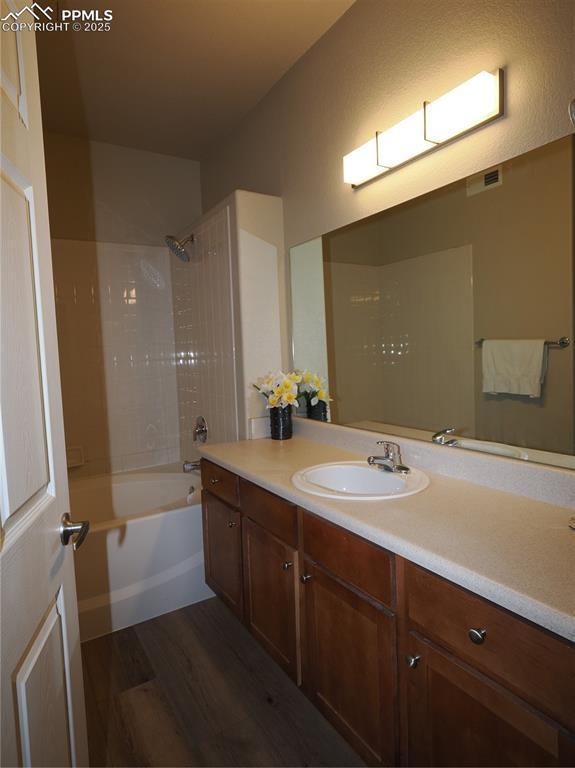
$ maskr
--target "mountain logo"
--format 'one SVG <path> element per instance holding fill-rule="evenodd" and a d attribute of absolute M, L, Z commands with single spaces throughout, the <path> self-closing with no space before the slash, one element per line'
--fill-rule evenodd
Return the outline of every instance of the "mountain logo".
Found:
<path fill-rule="evenodd" d="M 20 11 L 11 11 L 4 17 L 0 20 L 2 22 L 8 21 L 11 19 L 16 21 L 26 12 L 32 16 L 37 21 L 51 20 L 51 14 L 53 13 L 53 9 L 49 6 L 45 8 L 41 6 L 36 2 L 31 5 L 24 6 Z"/>

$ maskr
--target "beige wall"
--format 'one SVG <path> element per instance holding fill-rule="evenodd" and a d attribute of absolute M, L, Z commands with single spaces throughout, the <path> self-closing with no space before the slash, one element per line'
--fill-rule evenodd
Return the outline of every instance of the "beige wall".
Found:
<path fill-rule="evenodd" d="M 202 192 L 205 210 L 236 187 L 283 196 L 286 243 L 289 247 L 520 154 L 573 131 L 566 107 L 575 94 L 575 4 L 570 0 L 432 0 L 359 0 L 309 51 L 223 141 L 218 141 L 202 159 Z M 423 99 L 438 95 L 479 71 L 503 66 L 507 73 L 506 117 L 355 191 L 342 183 L 342 155 L 419 108 Z"/>
<path fill-rule="evenodd" d="M 173 462 L 180 456 L 171 270 L 173 257 L 162 242 L 166 232 L 178 233 L 200 215 L 199 165 L 191 161 L 110 145 L 48 134 L 45 138 L 49 204 L 58 322 L 60 360 L 67 447 L 81 447 L 86 464 L 74 472 L 93 473 L 123 470 Z"/>
<path fill-rule="evenodd" d="M 197 161 L 48 133 L 44 136 L 47 172 L 51 234 L 53 238 L 154 245 L 163 245 L 164 234 L 177 234 L 201 214 L 200 167 Z"/>

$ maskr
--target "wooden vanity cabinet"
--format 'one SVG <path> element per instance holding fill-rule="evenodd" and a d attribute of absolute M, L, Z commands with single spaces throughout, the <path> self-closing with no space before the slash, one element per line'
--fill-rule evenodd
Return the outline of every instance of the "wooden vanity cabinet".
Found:
<path fill-rule="evenodd" d="M 206 583 L 231 609 L 239 618 L 243 618 L 243 589 L 241 523 L 240 512 L 208 491 L 202 490 L 203 533 Z"/>
<path fill-rule="evenodd" d="M 297 510 L 293 504 L 241 478 L 239 488 L 242 519 L 244 597 L 244 619 L 250 631 L 282 668 L 299 684 L 300 680 L 299 645 L 299 603 L 297 598 L 299 581 Z"/>
<path fill-rule="evenodd" d="M 203 510 L 206 582 L 248 626 L 251 633 L 302 689 L 369 764 L 424 766 L 575 766 L 575 645 L 432 573 L 241 478 L 211 462 L 202 460 Z"/>
<path fill-rule="evenodd" d="M 393 603 L 393 555 L 337 526 L 303 512 L 303 600 L 305 608 L 304 688 L 314 703 L 367 762 L 374 765 L 396 765 L 396 634 L 394 613 L 381 602 Z"/>
<path fill-rule="evenodd" d="M 371 765 L 395 765 L 395 628 L 393 616 L 382 606 L 360 594 L 311 561 L 305 560 L 305 603 L 306 635 L 304 688 L 314 703 L 364 759 Z"/>
<path fill-rule="evenodd" d="M 251 632 L 275 660 L 299 684 L 297 595 L 299 570 L 296 550 L 250 519 L 245 516 L 242 522 L 245 613 L 245 620 Z"/>
<path fill-rule="evenodd" d="M 403 700 L 403 762 L 409 765 L 426 766 L 575 766 L 575 737 L 571 731 L 575 717 L 575 649 L 572 644 L 562 640 L 480 597 L 406 561 L 399 562 L 404 633 L 400 663 Z"/>
<path fill-rule="evenodd" d="M 575 766 L 575 742 L 569 733 L 502 687 L 460 660 L 414 633 L 410 633 L 408 644 L 411 668 L 407 667 L 407 752 L 404 756 L 404 763 L 414 766 Z"/>

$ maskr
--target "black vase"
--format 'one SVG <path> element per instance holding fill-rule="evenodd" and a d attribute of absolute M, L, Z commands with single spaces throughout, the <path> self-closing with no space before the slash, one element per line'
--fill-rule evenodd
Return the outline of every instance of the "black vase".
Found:
<path fill-rule="evenodd" d="M 311 400 L 307 399 L 307 418 L 320 421 L 327 422 L 327 406 L 326 402 L 320 400 L 314 405 L 311 404 Z"/>
<path fill-rule="evenodd" d="M 269 409 L 270 416 L 271 438 L 275 440 L 281 440 L 290 439 L 292 436 L 292 409 L 290 405 L 285 407 L 273 407 Z"/>

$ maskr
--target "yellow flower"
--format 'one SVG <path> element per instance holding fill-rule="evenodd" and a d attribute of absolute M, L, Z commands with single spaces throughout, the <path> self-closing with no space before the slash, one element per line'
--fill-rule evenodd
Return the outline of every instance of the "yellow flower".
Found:
<path fill-rule="evenodd" d="M 317 396 L 319 400 L 326 401 L 327 397 L 327 394 L 325 389 L 319 389 L 317 393 Z"/>
<path fill-rule="evenodd" d="M 288 374 L 287 378 L 292 382 L 297 384 L 301 382 L 302 378 L 303 377 L 295 372 L 293 372 Z"/>
<path fill-rule="evenodd" d="M 283 386 L 280 385 L 279 387 L 278 385 L 274 391 L 274 395 L 281 397 L 281 396 L 284 392 Z"/>
<path fill-rule="evenodd" d="M 313 383 L 316 388 L 319 389 L 321 388 L 321 380 L 319 376 L 318 375 L 314 375 L 313 378 Z"/>
<path fill-rule="evenodd" d="M 283 383 L 282 388 L 283 393 L 288 393 L 292 391 L 293 386 L 293 382 L 288 379 L 290 378 L 286 378 Z"/>
<path fill-rule="evenodd" d="M 309 371 L 305 371 L 303 375 L 303 380 L 305 384 L 311 383 L 313 378 L 313 374 Z"/>
<path fill-rule="evenodd" d="M 280 396 L 276 394 L 274 394 L 269 397 L 268 402 L 268 403 L 270 407 L 275 407 L 279 404 Z"/>
<path fill-rule="evenodd" d="M 292 392 L 289 392 L 284 395 L 284 402 L 289 405 L 294 405 L 296 401 L 296 397 L 295 396 Z"/>

